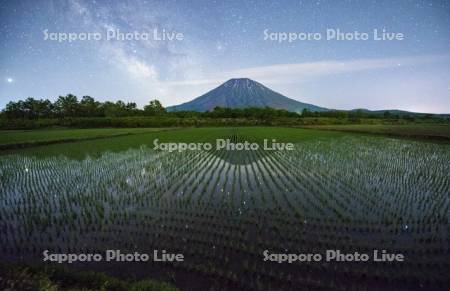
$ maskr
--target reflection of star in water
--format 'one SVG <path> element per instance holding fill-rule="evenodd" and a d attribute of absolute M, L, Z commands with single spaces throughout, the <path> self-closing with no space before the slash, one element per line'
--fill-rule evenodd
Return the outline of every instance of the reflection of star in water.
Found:
<path fill-rule="evenodd" d="M 12 83 L 13 81 L 13 79 L 12 78 L 8 78 L 5 80 L 9 83 Z"/>

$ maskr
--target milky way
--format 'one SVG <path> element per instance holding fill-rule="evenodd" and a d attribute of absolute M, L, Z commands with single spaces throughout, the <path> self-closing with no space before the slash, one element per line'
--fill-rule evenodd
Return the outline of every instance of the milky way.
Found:
<path fill-rule="evenodd" d="M 9 101 L 28 97 L 56 99 L 58 95 L 72 93 L 78 96 L 89 95 L 101 100 L 114 100 L 135 101 L 140 107 L 155 97 L 167 106 L 189 101 L 231 78 L 249 77 L 293 99 L 329 108 L 346 109 L 358 108 L 381 109 L 401 109 L 427 112 L 450 113 L 450 5 L 448 1 L 206 1 L 90 1 L 78 0 L 58 1 L 42 0 L 38 1 L 0 1 L 0 79 L 0 109 Z M 368 33 L 369 40 L 316 40 L 276 41 L 265 38 L 265 33 L 323 34 L 332 29 L 347 33 Z M 85 34 L 101 35 L 100 39 L 67 41 L 46 39 L 43 31 L 81 36 Z M 144 39 L 105 39 L 111 30 L 126 34 L 147 33 L 151 36 Z M 382 37 L 400 34 L 405 37 L 401 40 L 373 40 L 372 35 L 376 29 Z"/>

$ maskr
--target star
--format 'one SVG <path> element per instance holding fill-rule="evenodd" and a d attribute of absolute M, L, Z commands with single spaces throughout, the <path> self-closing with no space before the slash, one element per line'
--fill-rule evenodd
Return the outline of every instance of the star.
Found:
<path fill-rule="evenodd" d="M 8 77 L 7 79 L 6 77 L 6 82 L 11 83 L 14 81 L 12 78 Z"/>

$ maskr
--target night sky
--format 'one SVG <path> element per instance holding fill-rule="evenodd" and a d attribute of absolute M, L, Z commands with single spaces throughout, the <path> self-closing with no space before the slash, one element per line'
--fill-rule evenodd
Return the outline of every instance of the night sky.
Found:
<path fill-rule="evenodd" d="M 0 109 L 9 101 L 23 99 L 29 96 L 54 100 L 60 95 L 71 93 L 78 96 L 89 95 L 99 100 L 122 100 L 143 105 L 152 99 L 158 99 L 166 106 L 188 101 L 208 91 L 231 78 L 246 77 L 253 79 L 293 99 L 329 108 L 344 109 L 362 108 L 375 109 L 400 109 L 421 112 L 450 113 L 450 1 L 349 1 L 194 1 L 107 1 L 93 0 L 43 1 L 0 0 Z M 155 28 L 157 32 L 182 33 L 183 40 L 106 40 L 106 32 L 118 30 L 122 32 L 146 32 L 153 36 Z M 265 39 L 265 32 L 319 33 L 324 37 L 320 40 L 299 40 L 291 42 Z M 58 41 L 45 38 L 44 30 L 50 33 L 97 33 L 103 35 L 101 40 Z M 338 29 L 344 32 L 358 31 L 370 34 L 369 40 L 326 40 L 326 29 Z M 373 29 L 404 34 L 404 40 L 373 40 Z"/>

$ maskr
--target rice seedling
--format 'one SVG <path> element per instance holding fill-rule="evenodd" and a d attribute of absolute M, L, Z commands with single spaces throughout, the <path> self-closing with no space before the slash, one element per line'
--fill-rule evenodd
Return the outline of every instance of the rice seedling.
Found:
<path fill-rule="evenodd" d="M 169 272 L 192 272 L 247 288 L 266 290 L 296 286 L 308 286 L 312 288 L 340 288 L 351 283 L 354 288 L 364 288 L 373 283 L 389 286 L 394 281 L 403 286 L 444 286 L 448 281 L 449 256 L 450 182 L 450 145 L 376 137 L 350 135 L 344 139 L 310 139 L 296 142 L 295 151 L 275 151 L 269 154 L 260 151 L 238 153 L 227 151 L 162 152 L 146 147 L 119 152 L 104 152 L 101 156 L 75 160 L 62 156 L 38 157 L 15 154 L 0 156 L 0 252 L 7 257 L 37 259 L 43 250 L 78 252 L 111 249 L 150 252 L 154 249 L 168 249 L 185 254 L 185 262 L 164 266 Z M 402 266 L 369 262 L 354 267 L 333 262 L 324 265 L 311 262 L 283 265 L 273 262 L 262 263 L 262 251 L 323 253 L 327 248 L 351 252 L 370 252 L 375 249 L 385 249 L 404 254 L 408 259 Z M 232 140 L 258 139 L 257 136 L 233 134 Z M 149 262 L 148 268 L 162 268 Z"/>

